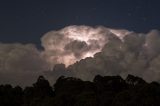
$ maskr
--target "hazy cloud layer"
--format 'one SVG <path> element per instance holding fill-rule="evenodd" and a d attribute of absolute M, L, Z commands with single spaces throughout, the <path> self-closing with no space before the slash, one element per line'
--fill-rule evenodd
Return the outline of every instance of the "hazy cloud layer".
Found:
<path fill-rule="evenodd" d="M 100 26 L 99 27 L 81 26 L 73 26 L 69 26 L 59 30 L 55 31 L 51 31 L 45 34 L 41 39 L 44 50 L 42 51 L 38 50 L 33 44 L 25 44 L 27 45 L 17 43 L 13 44 L 8 44 L 0 43 L 0 83 L 7 83 L 24 85 L 28 85 L 34 82 L 38 75 L 45 75 L 53 83 L 58 77 L 62 75 L 78 77 L 87 80 L 91 80 L 94 76 L 98 74 L 103 75 L 120 75 L 125 77 L 128 74 L 133 74 L 142 77 L 148 81 L 157 80 L 155 81 L 160 81 L 160 32 L 157 30 L 152 30 L 146 34 L 142 33 L 137 33 L 129 31 L 122 29 L 112 29 Z"/>
<path fill-rule="evenodd" d="M 41 58 L 41 54 L 33 44 L 25 44 L 27 45 L 19 44 L 6 44 L 0 43 L 0 83 L 6 83 L 19 84 L 21 85 L 26 84 L 30 84 L 31 81 L 34 81 L 32 80 L 36 78 L 32 76 L 36 76 L 42 72 L 42 71 L 47 70 L 48 67 L 46 63 L 42 57 Z"/>

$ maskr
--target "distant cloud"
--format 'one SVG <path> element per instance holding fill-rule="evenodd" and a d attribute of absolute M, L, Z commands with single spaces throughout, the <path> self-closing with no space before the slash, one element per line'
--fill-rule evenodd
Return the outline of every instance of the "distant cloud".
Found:
<path fill-rule="evenodd" d="M 27 44 L 25 45 L 16 43 L 14 44 L 8 44 L 0 43 L 0 83 L 7 83 L 12 82 L 24 84 L 29 82 L 33 79 L 32 76 L 37 73 L 39 73 L 45 70 L 47 70 L 48 67 L 44 60 L 41 56 L 41 54 L 33 44 Z M 17 80 L 20 79 L 22 80 Z"/>
<path fill-rule="evenodd" d="M 98 74 L 103 75 L 117 75 L 126 76 L 127 74 L 131 74 L 143 77 L 145 80 L 150 81 L 157 80 L 155 81 L 160 81 L 160 66 L 160 49 L 159 45 L 160 41 L 160 32 L 157 30 L 153 30 L 148 33 L 149 34 L 135 33 L 134 32 L 127 34 L 129 35 L 124 36 L 122 40 L 117 38 L 111 39 L 108 42 L 102 49 L 102 51 L 96 54 L 95 54 L 93 58 L 87 58 L 80 61 L 74 64 L 69 66 L 68 69 L 72 72 L 74 76 L 79 77 L 85 80 L 89 80 L 93 78 L 94 76 Z"/>
<path fill-rule="evenodd" d="M 58 63 L 63 63 L 67 65 L 67 66 L 87 57 L 91 56 L 92 57 L 95 53 L 100 52 L 103 47 L 108 41 L 110 39 L 115 36 L 116 36 L 115 33 L 120 37 L 125 36 L 125 35 L 130 32 L 126 30 L 111 30 L 111 29 L 100 26 L 98 27 L 83 26 L 79 26 L 73 25 L 75 26 L 69 26 L 57 31 L 51 31 L 47 33 L 42 37 L 41 42 L 42 40 L 42 45 L 45 49 L 44 53 L 44 57 L 46 57 L 46 59 L 51 65 L 51 67 Z"/>
<path fill-rule="evenodd" d="M 74 25 L 72 26 L 68 26 L 62 29 L 55 31 L 51 31 L 45 34 L 41 39 L 43 48 L 45 50 L 41 51 L 36 48 L 34 44 L 28 44 L 24 45 L 19 43 L 9 44 L 0 43 L 0 83 L 7 83 L 24 85 L 28 85 L 34 82 L 39 75 L 44 75 L 51 81 L 49 82 L 54 82 L 59 76 L 64 75 L 78 77 L 84 80 L 91 80 L 94 76 L 98 74 L 103 75 L 120 75 L 125 77 L 127 74 L 131 74 L 139 76 L 143 78 L 148 81 L 154 81 L 152 80 L 160 81 L 160 33 L 158 30 L 151 30 L 148 34 L 140 33 L 136 33 L 132 31 L 128 31 L 124 29 L 113 29 L 100 26 L 96 27 L 86 26 L 78 26 Z"/>

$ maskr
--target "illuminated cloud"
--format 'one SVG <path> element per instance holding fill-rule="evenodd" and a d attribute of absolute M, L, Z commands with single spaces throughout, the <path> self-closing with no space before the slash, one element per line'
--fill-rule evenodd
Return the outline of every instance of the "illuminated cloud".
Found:
<path fill-rule="evenodd" d="M 117 37 L 121 39 L 130 32 L 126 30 L 114 30 L 107 28 L 99 26 L 99 27 L 82 26 L 78 26 L 74 25 L 73 26 L 69 26 L 57 31 L 51 31 L 45 34 L 42 38 L 42 45 L 45 49 L 45 52 L 44 50 L 43 54 L 46 59 L 51 65 L 51 67 L 58 63 L 63 63 L 68 66 L 78 61 L 87 57 L 93 57 L 95 53 L 100 52 L 103 47 L 108 41 L 108 40 L 114 38 L 112 37 Z"/>
<path fill-rule="evenodd" d="M 18 43 L 12 44 L 8 44 L 0 43 L 0 83 L 8 83 L 16 85 L 28 85 L 34 82 L 39 75 L 45 75 L 49 81 L 53 83 L 61 75 L 77 77 L 81 78 L 84 80 L 92 80 L 94 76 L 98 74 L 103 75 L 120 75 L 124 77 L 128 74 L 136 75 L 142 77 L 148 81 L 154 81 L 152 80 L 160 81 L 160 63 L 160 32 L 157 30 L 152 30 L 148 33 L 138 33 L 122 29 L 113 29 L 100 26 L 96 27 L 86 26 L 78 26 L 74 25 L 72 26 L 68 26 L 62 29 L 58 30 L 51 31 L 45 34 L 41 39 L 44 50 L 39 50 L 32 44 L 22 44 Z"/>
<path fill-rule="evenodd" d="M 149 81 L 160 81 L 160 69 L 159 65 L 160 61 L 160 46 L 159 48 L 160 40 L 160 32 L 157 30 L 153 30 L 146 34 L 131 32 L 124 36 L 123 39 L 119 39 L 115 38 L 111 39 L 106 43 L 102 49 L 101 52 L 95 54 L 94 57 L 81 60 L 72 65 L 71 65 L 66 69 L 69 70 L 74 74 L 72 75 L 81 78 L 85 80 L 89 80 L 93 79 L 94 76 L 98 74 L 103 75 L 120 75 L 124 77 L 128 75 L 129 74 L 131 74 L 142 77 L 146 80 Z"/>

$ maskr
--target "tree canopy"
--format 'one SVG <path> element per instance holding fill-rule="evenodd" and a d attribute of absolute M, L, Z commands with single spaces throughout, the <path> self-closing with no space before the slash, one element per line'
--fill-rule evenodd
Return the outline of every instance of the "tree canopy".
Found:
<path fill-rule="evenodd" d="M 93 80 L 93 82 L 87 81 L 81 81 L 83 80 L 77 78 L 69 77 L 62 76 L 57 79 L 56 83 L 52 86 L 49 83 L 43 76 L 39 76 L 39 77 L 35 83 L 31 86 L 23 89 L 19 86 L 13 87 L 12 86 L 8 84 L 4 85 L 0 85 L 0 106 L 156 106 L 160 105 L 160 84 L 156 82 L 154 82 L 148 83 L 141 78 L 132 75 L 128 75 L 127 79 L 123 79 L 119 76 L 103 76 L 97 75 Z"/>

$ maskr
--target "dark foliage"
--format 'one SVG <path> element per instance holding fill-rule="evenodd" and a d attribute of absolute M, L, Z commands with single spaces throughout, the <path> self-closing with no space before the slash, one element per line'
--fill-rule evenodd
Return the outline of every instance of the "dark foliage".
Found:
<path fill-rule="evenodd" d="M 156 82 L 148 83 L 146 82 L 141 78 L 130 75 L 124 80 L 119 76 L 104 76 L 96 75 L 93 81 L 94 82 L 84 81 L 76 78 L 70 77 L 67 78 L 63 76 L 60 77 L 54 85 L 53 88 L 50 86 L 48 81 L 42 76 L 39 77 L 36 83 L 34 83 L 32 87 L 27 87 L 24 89 L 18 86 L 17 87 L 13 87 L 10 85 L 1 85 L 0 88 L 0 106 L 159 106 L 160 104 L 160 84 Z"/>

